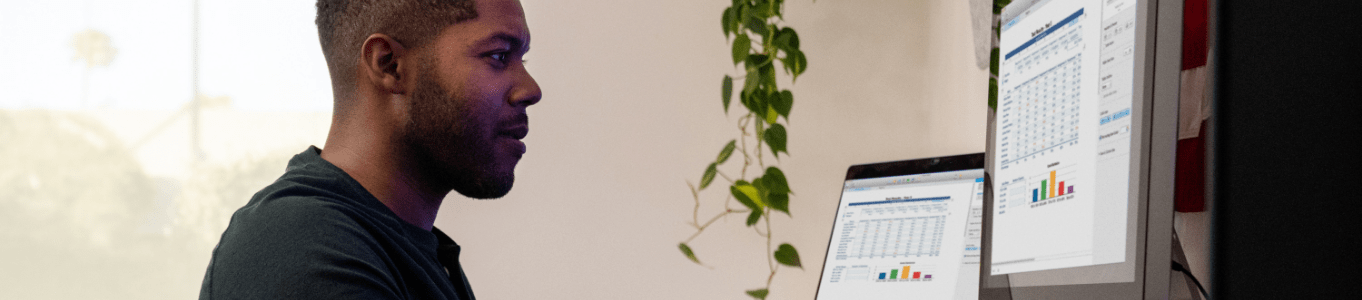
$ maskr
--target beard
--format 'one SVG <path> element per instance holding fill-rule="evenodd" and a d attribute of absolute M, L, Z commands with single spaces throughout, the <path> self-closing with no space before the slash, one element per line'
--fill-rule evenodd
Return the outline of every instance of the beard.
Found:
<path fill-rule="evenodd" d="M 478 112 L 474 102 L 479 100 L 457 93 L 452 93 L 437 81 L 430 64 L 426 64 L 411 95 L 408 123 L 402 136 L 402 142 L 410 156 L 412 165 L 424 181 L 435 184 L 443 189 L 452 189 L 467 197 L 479 199 L 490 199 L 499 198 L 507 194 L 513 186 L 515 160 L 510 160 L 509 166 L 501 166 L 503 158 L 498 157 L 494 143 L 495 112 Z"/>

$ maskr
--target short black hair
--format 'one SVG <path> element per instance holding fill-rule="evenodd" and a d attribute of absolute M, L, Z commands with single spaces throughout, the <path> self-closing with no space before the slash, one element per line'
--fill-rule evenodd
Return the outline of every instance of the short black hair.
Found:
<path fill-rule="evenodd" d="M 370 35 L 376 33 L 386 34 L 408 48 L 417 48 L 431 41 L 447 26 L 478 17 L 473 0 L 318 0 L 316 4 L 317 10 L 316 23 L 322 50 L 330 72 L 334 92 L 339 96 L 353 88 L 352 76 L 359 60 L 359 52 L 363 42 Z"/>

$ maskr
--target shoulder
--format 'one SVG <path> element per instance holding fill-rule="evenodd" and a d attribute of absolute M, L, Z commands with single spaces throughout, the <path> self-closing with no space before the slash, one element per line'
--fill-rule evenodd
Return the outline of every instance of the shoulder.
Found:
<path fill-rule="evenodd" d="M 295 247 L 304 242 L 317 246 L 343 246 L 359 240 L 373 239 L 372 232 L 365 229 L 372 226 L 366 221 L 362 211 L 350 205 L 346 205 L 344 200 L 320 196 L 304 196 L 262 197 L 258 196 L 233 214 L 221 242 L 222 246 L 241 244 L 241 246 L 283 246 L 278 244 L 288 244 Z M 334 242 L 345 242 L 338 245 Z"/>
<path fill-rule="evenodd" d="M 387 260 L 373 230 L 376 225 L 364 218 L 363 212 L 339 199 L 323 196 L 279 195 L 272 196 L 268 187 L 234 214 L 212 257 L 202 291 L 206 295 L 223 295 L 227 298 L 351 298 L 385 298 L 396 294 L 396 282 L 389 270 Z"/>

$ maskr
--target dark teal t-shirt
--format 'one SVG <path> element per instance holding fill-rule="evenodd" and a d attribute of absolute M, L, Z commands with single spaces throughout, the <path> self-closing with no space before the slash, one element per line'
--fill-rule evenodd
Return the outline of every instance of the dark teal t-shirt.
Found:
<path fill-rule="evenodd" d="M 427 231 L 401 219 L 342 170 L 320 157 L 320 149 L 310 147 L 289 161 L 285 174 L 253 196 L 247 204 L 235 212 L 212 255 L 200 292 L 200 299 L 447 299 L 470 300 L 474 299 L 458 260 L 459 246 L 438 229 Z"/>

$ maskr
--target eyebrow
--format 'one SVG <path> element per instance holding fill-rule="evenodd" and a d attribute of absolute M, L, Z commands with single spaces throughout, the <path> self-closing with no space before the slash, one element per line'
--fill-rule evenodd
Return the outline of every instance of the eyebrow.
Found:
<path fill-rule="evenodd" d="M 512 50 L 518 50 L 523 53 L 529 51 L 529 44 L 517 36 L 503 32 L 499 32 L 478 42 L 479 45 L 484 45 L 496 42 L 504 42 L 509 44 Z"/>

